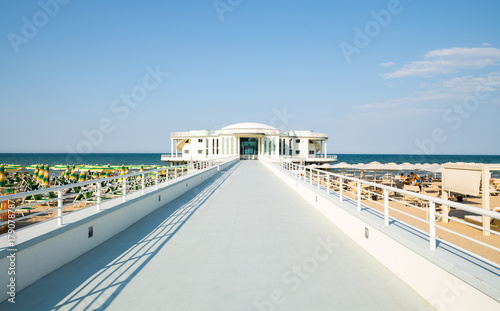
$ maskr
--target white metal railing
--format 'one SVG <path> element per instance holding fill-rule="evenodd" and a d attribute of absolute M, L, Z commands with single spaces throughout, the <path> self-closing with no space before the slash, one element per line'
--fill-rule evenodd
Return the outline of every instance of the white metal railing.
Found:
<path fill-rule="evenodd" d="M 330 155 L 332 154 L 325 155 L 317 154 L 313 154 L 311 155 L 280 155 L 279 158 L 282 159 L 298 160 L 303 159 L 305 160 L 310 159 L 322 159 L 320 158 L 328 159 L 332 160 L 332 162 L 337 160 L 337 155 Z"/>
<path fill-rule="evenodd" d="M 218 159 L 150 170 L 105 178 L 99 178 L 77 183 L 69 183 L 64 185 L 8 195 L 0 196 L 0 228 L 22 220 L 29 219 L 44 214 L 55 212 L 56 216 L 50 218 L 57 218 L 57 224 L 62 226 L 65 213 L 75 211 L 82 205 L 95 205 L 99 212 L 104 201 L 118 198 L 125 202 L 132 192 L 141 195 L 179 181 L 225 163 L 239 158 L 234 156 Z M 47 209 L 36 210 L 39 205 L 47 205 Z M 7 203 L 8 209 L 2 210 L 3 202 Z M 23 213 L 22 217 L 16 217 L 15 213 Z M 4 222 L 4 214 L 9 216 Z"/>
<path fill-rule="evenodd" d="M 178 153 L 178 154 L 173 153 L 171 154 L 162 154 L 161 156 L 161 160 L 166 160 L 172 158 L 183 158 L 183 154 L 182 153 Z"/>
<path fill-rule="evenodd" d="M 214 131 L 200 131 L 200 133 L 186 132 L 171 132 L 170 137 L 202 137 L 214 135 L 217 133 Z"/>
<path fill-rule="evenodd" d="M 256 160 L 258 159 L 258 155 L 240 155 L 240 159 L 243 160 Z"/>
<path fill-rule="evenodd" d="M 452 221 L 481 230 L 489 234 L 500 236 L 500 233 L 486 227 L 482 227 L 448 215 L 447 211 L 452 208 L 483 216 L 488 223 L 491 218 L 500 220 L 500 213 L 460 203 L 445 200 L 440 198 L 367 181 L 304 166 L 265 157 L 260 157 L 260 159 L 278 166 L 285 172 L 324 191 L 329 195 L 335 193 L 340 201 L 349 200 L 354 203 L 358 211 L 365 209 L 378 210 L 362 201 L 370 202 L 375 206 L 379 206 L 384 218 L 384 225 L 389 226 L 391 219 L 401 222 L 429 236 L 429 249 L 436 250 L 437 240 L 457 248 L 475 257 L 479 257 L 500 269 L 499 264 L 457 244 L 436 234 L 437 229 L 487 248 L 497 253 L 494 257 L 499 258 L 500 254 L 500 248 L 492 243 L 487 243 L 452 229 L 454 227 L 446 227 L 438 224 L 438 220 Z M 423 231 L 414 225 L 402 220 L 395 214 L 404 215 L 417 222 L 425 224 Z M 426 217 L 419 217 L 407 210 L 406 207 L 424 212 Z M 397 209 L 392 202 L 404 204 L 405 209 Z M 438 211 L 436 207 L 442 207 L 442 212 Z"/>

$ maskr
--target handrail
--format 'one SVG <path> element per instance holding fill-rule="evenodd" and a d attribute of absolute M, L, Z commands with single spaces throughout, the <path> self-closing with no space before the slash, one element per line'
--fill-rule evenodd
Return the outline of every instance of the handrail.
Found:
<path fill-rule="evenodd" d="M 437 246 L 437 241 L 442 241 L 454 246 L 499 268 L 500 264 L 492 261 L 478 254 L 478 250 L 471 251 L 457 245 L 448 238 L 444 238 L 436 233 L 437 228 L 441 229 L 458 237 L 475 243 L 500 253 L 500 249 L 498 245 L 490 244 L 462 234 L 459 232 L 436 224 L 436 220 L 439 216 L 449 221 L 453 221 L 459 223 L 499 236 L 499 233 L 487 228 L 467 223 L 460 219 L 455 219 L 446 213 L 436 211 L 436 204 L 440 204 L 447 207 L 451 207 L 483 216 L 500 220 L 500 213 L 456 202 L 449 201 L 436 197 L 405 190 L 360 179 L 355 177 L 351 177 L 306 166 L 262 156 L 259 159 L 279 167 L 284 171 L 303 181 L 312 186 L 315 178 L 314 186 L 319 189 L 324 190 L 328 195 L 333 192 L 338 194 L 339 201 L 343 201 L 346 196 L 345 192 L 354 196 L 354 204 L 357 205 L 357 210 L 362 211 L 361 207 L 368 208 L 379 211 L 384 216 L 384 225 L 389 226 L 391 217 L 429 236 L 429 248 L 434 251 Z M 427 215 L 426 219 L 419 217 L 390 205 L 389 202 L 398 202 L 406 206 L 426 211 Z M 405 221 L 390 215 L 391 210 L 399 214 L 404 215 L 428 225 L 427 232 Z M 415 198 L 424 203 L 428 202 L 428 207 L 414 205 L 389 196 L 390 191 L 391 192 Z M 382 193 L 378 193 L 361 188 L 362 185 L 380 189 Z M 382 210 L 378 210 L 372 206 L 362 203 L 362 200 L 367 200 L 379 206 Z M 383 199 L 382 203 L 368 198 L 373 195 Z M 349 189 L 343 189 L 350 182 Z M 322 180 L 326 181 L 326 185 L 322 182 Z M 351 182 L 355 183 L 354 187 Z"/>
<path fill-rule="evenodd" d="M 111 194 L 112 195 L 116 192 L 123 192 L 115 197 L 122 197 L 125 202 L 128 194 L 139 191 L 141 196 L 145 194 L 146 189 L 158 189 L 160 184 L 179 181 L 225 163 L 238 159 L 239 158 L 235 156 L 221 158 L 175 166 L 158 168 L 141 172 L 137 172 L 105 178 L 100 178 L 74 183 L 70 183 L 63 185 L 2 196 L 0 196 L 0 205 L 5 201 L 13 201 L 17 199 L 24 199 L 44 194 L 53 193 L 58 195 L 54 197 L 33 203 L 17 206 L 4 210 L 0 210 L 0 226 L 11 222 L 9 220 L 2 222 L 2 214 L 14 211 L 21 210 L 35 206 L 52 202 L 57 202 L 57 206 L 46 210 L 22 217 L 15 217 L 16 221 L 29 218 L 39 214 L 51 211 L 58 210 L 58 215 L 52 218 L 58 218 L 58 225 L 61 225 L 63 216 L 62 211 L 64 207 L 95 199 L 99 211 L 102 198 L 110 194 L 102 191 L 108 188 L 115 188 Z M 76 199 L 71 203 L 64 204 L 62 200 L 86 194 L 91 192 L 91 198 L 87 197 L 76 203 Z M 67 193 L 63 195 L 63 191 L 77 188 L 82 190 Z M 165 170 L 165 174 L 161 173 Z"/>

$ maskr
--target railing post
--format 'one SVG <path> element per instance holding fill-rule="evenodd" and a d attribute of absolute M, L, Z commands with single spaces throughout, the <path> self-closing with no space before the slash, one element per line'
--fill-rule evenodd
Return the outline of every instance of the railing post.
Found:
<path fill-rule="evenodd" d="M 312 182 L 313 174 L 311 173 L 313 173 L 311 168 L 309 169 L 310 171 L 310 184 L 312 187 Z"/>
<path fill-rule="evenodd" d="M 145 174 L 142 174 L 141 183 L 141 194 L 145 194 Z"/>
<path fill-rule="evenodd" d="M 101 182 L 97 182 L 97 191 L 96 195 L 97 207 L 97 211 L 100 211 L 101 209 L 101 201 L 102 187 Z"/>
<path fill-rule="evenodd" d="M 175 175 L 174 178 L 174 182 L 177 182 L 177 167 L 175 167 L 174 170 Z"/>
<path fill-rule="evenodd" d="M 384 222 L 385 226 L 388 226 L 389 224 L 389 203 L 388 190 L 384 188 Z"/>
<path fill-rule="evenodd" d="M 342 203 L 343 199 L 343 179 L 344 178 L 340 177 L 340 184 L 339 195 L 339 199 Z"/>
<path fill-rule="evenodd" d="M 169 169 L 166 169 L 166 183 L 168 186 L 169 182 Z"/>
<path fill-rule="evenodd" d="M 357 183 L 357 207 L 358 211 L 361 211 L 361 185 L 359 181 Z"/>
<path fill-rule="evenodd" d="M 158 169 L 155 173 L 155 189 L 158 189 L 158 180 L 160 171 Z"/>
<path fill-rule="evenodd" d="M 128 178 L 124 177 L 122 183 L 123 200 L 124 203 L 126 201 L 127 187 L 127 179 Z"/>
<path fill-rule="evenodd" d="M 329 173 L 327 171 L 326 174 L 326 180 L 327 178 L 326 183 L 327 191 L 327 195 L 330 195 L 330 177 L 331 177 Z"/>
<path fill-rule="evenodd" d="M 62 190 L 59 190 L 58 193 L 58 201 L 57 199 L 58 205 L 58 226 L 61 226 L 63 223 L 63 215 L 62 211 L 63 203 L 63 195 Z"/>
<path fill-rule="evenodd" d="M 435 214 L 435 202 L 431 201 L 428 203 L 430 203 L 429 210 L 430 210 L 429 221 L 430 228 L 429 229 L 429 233 L 430 249 L 435 251 L 436 247 L 436 234 L 435 219 L 436 221 Z"/>
<path fill-rule="evenodd" d="M 321 178 L 320 174 L 320 170 L 318 170 L 318 174 L 317 179 L 318 189 L 320 189 L 320 176 Z"/>

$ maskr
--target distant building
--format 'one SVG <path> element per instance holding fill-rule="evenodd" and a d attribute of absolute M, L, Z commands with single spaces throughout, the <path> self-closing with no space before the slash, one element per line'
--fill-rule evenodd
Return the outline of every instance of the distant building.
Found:
<path fill-rule="evenodd" d="M 243 159 L 256 159 L 260 156 L 266 156 L 294 162 L 311 163 L 323 163 L 336 161 L 336 156 L 327 155 L 327 134 L 308 131 L 294 131 L 284 132 L 271 126 L 259 123 L 246 123 L 233 124 L 215 131 L 201 130 L 192 130 L 188 132 L 172 132 L 170 136 L 172 154 L 163 154 L 161 160 L 179 164 L 196 161 L 200 161 L 223 157 L 239 155 Z"/>

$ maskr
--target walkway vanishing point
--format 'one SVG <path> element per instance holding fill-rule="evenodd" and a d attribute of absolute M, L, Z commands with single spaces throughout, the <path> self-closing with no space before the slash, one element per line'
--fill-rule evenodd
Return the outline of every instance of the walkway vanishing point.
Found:
<path fill-rule="evenodd" d="M 5 301 L 0 306 L 1 310 L 262 310 L 429 310 L 434 309 L 407 285 L 344 234 L 323 215 L 259 161 L 241 161 L 207 180 L 192 190 L 150 214 L 119 234 L 31 285 L 17 294 L 15 305 Z"/>

